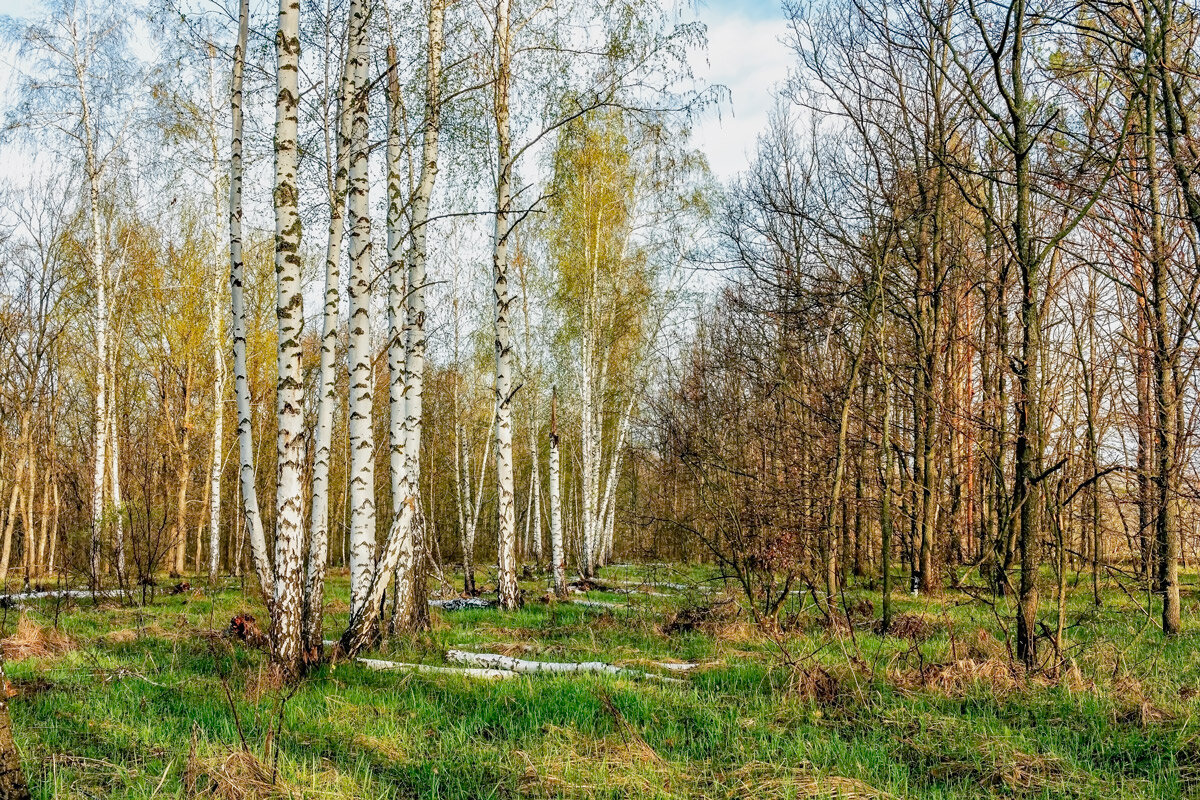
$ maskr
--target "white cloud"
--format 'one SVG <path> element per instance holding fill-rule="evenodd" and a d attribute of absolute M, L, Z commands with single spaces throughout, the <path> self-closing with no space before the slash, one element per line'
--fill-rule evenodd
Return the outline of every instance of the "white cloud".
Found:
<path fill-rule="evenodd" d="M 781 12 L 770 15 L 755 13 L 748 15 L 735 4 L 701 10 L 700 17 L 708 26 L 709 47 L 706 61 L 700 60 L 693 65 L 697 79 L 729 87 L 732 110 L 727 103 L 720 109 L 720 116 L 712 110 L 695 127 L 694 143 L 707 154 L 715 175 L 722 179 L 729 179 L 746 168 L 753 154 L 758 134 L 765 129 L 769 114 L 775 104 L 776 91 L 786 80 L 789 66 L 794 62 L 789 48 L 780 41 L 787 34 L 787 24 Z"/>

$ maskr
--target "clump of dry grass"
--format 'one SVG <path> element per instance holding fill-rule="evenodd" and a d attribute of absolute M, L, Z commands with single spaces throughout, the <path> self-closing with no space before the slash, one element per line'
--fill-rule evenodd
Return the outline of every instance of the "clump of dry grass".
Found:
<path fill-rule="evenodd" d="M 180 638 L 180 634 L 167 631 L 156 622 L 139 629 L 131 628 L 116 629 L 103 634 L 99 638 L 104 644 L 121 644 L 133 642 L 143 638 L 154 638 L 170 640 Z"/>
<path fill-rule="evenodd" d="M 1118 677 L 1113 683 L 1112 689 L 1115 697 L 1121 701 L 1115 719 L 1121 723 L 1144 728 L 1152 724 L 1173 719 L 1175 715 L 1152 701 L 1140 680 L 1130 675 L 1125 674 Z"/>
<path fill-rule="evenodd" d="M 1062 763 L 1056 757 L 1046 754 L 1030 754 L 1016 749 L 989 747 L 985 744 L 978 748 L 979 761 L 945 758 L 930 769 L 930 775 L 938 780 L 963 779 L 977 782 L 983 786 L 1002 788 L 1008 792 L 1028 794 L 1054 790 L 1062 787 L 1066 778 Z"/>
<path fill-rule="evenodd" d="M 977 628 L 965 643 L 965 657 L 978 661 L 1007 659 L 1010 655 L 1007 646 L 984 628 Z"/>
<path fill-rule="evenodd" d="M 823 667 L 818 665 L 805 668 L 797 667 L 792 670 L 789 680 L 789 689 L 794 695 L 826 705 L 836 702 L 842 692 L 842 682 L 835 676 Z"/>
<path fill-rule="evenodd" d="M 257 703 L 266 698 L 275 696 L 283 689 L 285 682 L 278 669 L 270 664 L 264 664 L 259 666 L 258 670 L 252 674 L 247 675 L 243 691 L 244 698 L 252 703 Z"/>
<path fill-rule="evenodd" d="M 212 798 L 216 800 L 275 800 L 279 798 L 291 798 L 295 796 L 291 790 L 274 776 L 271 769 L 265 765 L 252 753 L 244 749 L 238 749 L 226 754 L 201 757 L 196 752 L 194 741 L 185 767 L 184 784 L 188 798 Z"/>
<path fill-rule="evenodd" d="M 716 636 L 724 629 L 736 624 L 740 629 L 745 622 L 745 616 L 738 597 L 728 592 L 711 599 L 707 602 L 686 606 L 666 618 L 660 628 L 661 632 L 668 636 L 681 633 L 701 632 Z"/>
<path fill-rule="evenodd" d="M 648 797 L 660 794 L 663 789 L 676 790 L 689 783 L 689 777 L 680 766 L 663 760 L 642 738 L 623 727 L 619 733 L 597 738 L 588 737 L 573 729 L 548 725 L 540 747 L 536 753 L 513 751 L 525 764 L 519 779 L 521 797 L 567 797 L 586 798 L 610 795 L 615 791 L 623 796 Z"/>
<path fill-rule="evenodd" d="M 359 733 L 354 736 L 353 743 L 355 748 L 369 752 L 381 759 L 392 764 L 405 764 L 411 759 L 411 754 L 406 750 L 398 746 L 395 739 L 368 735 Z"/>
<path fill-rule="evenodd" d="M 22 614 L 18 621 L 14 634 L 0 641 L 0 648 L 6 661 L 18 661 L 28 659 L 40 659 L 57 657 L 75 649 L 75 643 L 64 633 L 56 629 L 40 626 L 26 615 Z"/>
<path fill-rule="evenodd" d="M 599 738 L 590 738 L 573 729 L 547 726 L 541 745 L 536 752 L 513 751 L 525 766 L 519 778 L 519 795 L 523 797 L 555 797 L 584 798 L 618 796 L 633 797 L 674 796 L 776 800 L 799 798 L 840 798 L 847 800 L 887 800 L 891 795 L 860 780 L 833 775 L 818 775 L 807 766 L 792 766 L 753 761 L 730 771 L 712 770 L 710 765 L 698 763 L 678 763 L 664 759 L 634 731 L 622 726 L 619 733 Z"/>
<path fill-rule="evenodd" d="M 752 761 L 730 774 L 726 779 L 729 797 L 769 800 L 792 798 L 838 798 L 842 800 L 885 800 L 894 796 L 859 780 L 833 775 L 824 776 L 813 774 L 809 769 L 788 767 L 760 761 Z"/>
<path fill-rule="evenodd" d="M 902 613 L 895 616 L 886 630 L 879 628 L 877 632 L 884 633 L 891 636 L 913 642 L 922 642 L 931 638 L 937 630 L 937 624 L 920 615 L 907 613 Z"/>
<path fill-rule="evenodd" d="M 925 690 L 951 697 L 963 696 L 973 687 L 981 684 L 987 686 L 994 694 L 1005 694 L 1027 686 L 1029 680 L 1008 662 L 996 659 L 976 660 L 969 657 L 942 663 L 933 663 L 911 670 L 892 670 L 888 672 L 888 680 L 901 691 Z"/>

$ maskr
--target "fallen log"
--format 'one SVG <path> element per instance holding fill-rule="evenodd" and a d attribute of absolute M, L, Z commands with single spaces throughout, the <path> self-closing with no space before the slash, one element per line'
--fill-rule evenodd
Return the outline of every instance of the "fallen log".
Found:
<path fill-rule="evenodd" d="M 447 661 L 466 664 L 476 667 L 505 670 L 520 674 L 573 673 L 584 672 L 606 674 L 624 677 L 645 678 L 669 682 L 686 683 L 683 680 L 613 665 L 602 662 L 546 662 L 526 660 L 497 654 L 468 652 L 454 649 L 449 649 L 446 655 Z"/>
<path fill-rule="evenodd" d="M 483 609 L 497 607 L 497 602 L 475 597 L 467 598 L 457 597 L 449 599 L 432 599 L 428 601 L 429 606 L 438 608 L 448 611 L 454 611 L 466 609 Z"/>
<path fill-rule="evenodd" d="M 21 602 L 46 599 L 84 599 L 114 597 L 121 596 L 122 592 L 118 589 L 100 590 L 95 592 L 87 589 L 63 589 L 55 590 L 32 591 L 0 595 L 0 608 L 17 608 Z"/>
<path fill-rule="evenodd" d="M 424 674 L 455 675 L 480 679 L 493 680 L 518 677 L 516 671 L 498 668 L 447 667 L 363 658 L 356 658 L 356 662 L 376 671 L 413 671 Z"/>
<path fill-rule="evenodd" d="M 626 608 L 625 604 L 602 601 L 587 600 L 581 599 L 570 599 L 572 604 L 593 608 L 610 609 L 619 609 Z"/>

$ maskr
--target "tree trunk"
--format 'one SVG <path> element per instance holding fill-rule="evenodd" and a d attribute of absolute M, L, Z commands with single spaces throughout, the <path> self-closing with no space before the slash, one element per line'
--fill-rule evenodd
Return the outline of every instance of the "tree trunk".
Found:
<path fill-rule="evenodd" d="M 494 83 L 494 113 L 497 136 L 497 175 L 493 257 L 495 346 L 495 419 L 498 529 L 497 536 L 498 596 L 501 609 L 514 610 L 519 602 L 515 553 L 515 493 L 514 489 L 512 411 L 512 338 L 510 324 L 511 297 L 508 282 L 508 238 L 510 232 L 512 160 L 509 124 L 510 58 L 510 20 L 511 0 L 497 0 L 494 33 L 496 72 Z"/>
<path fill-rule="evenodd" d="M 0 586 L 6 586 L 7 576 L 10 564 L 12 540 L 18 511 L 18 505 L 25 464 L 23 459 L 18 462 L 16 474 L 11 490 L 8 512 L 4 528 L 4 535 L 2 549 L 0 553 Z"/>
<path fill-rule="evenodd" d="M 412 247 L 408 266 L 405 329 L 403 463 L 401 483 L 402 501 L 416 506 L 409 542 L 401 551 L 402 555 L 396 572 L 397 601 L 393 623 L 393 630 L 410 633 L 428 626 L 428 610 L 425 581 L 425 567 L 428 557 L 424 515 L 421 511 L 419 494 L 426 336 L 425 330 L 427 277 L 426 270 L 429 209 L 438 170 L 440 122 L 440 96 L 445 0 L 431 0 L 427 25 L 427 52 L 424 121 L 420 179 L 412 204 Z M 398 106 L 399 90 L 397 86 L 394 91 Z"/>
<path fill-rule="evenodd" d="M 376 535 L 375 520 L 374 445 L 372 429 L 372 400 L 373 378 L 370 316 L 371 284 L 371 228 L 369 199 L 368 84 L 367 21 L 370 11 L 366 0 L 351 0 L 348 42 L 353 80 L 349 110 L 352 116 L 348 187 L 350 272 L 348 285 L 349 303 L 349 391 L 348 404 L 350 536 L 350 612 L 352 617 L 361 614 L 374 577 Z"/>
<path fill-rule="evenodd" d="M 1038 572 L 1041 562 L 1041 489 L 1037 481 L 1042 470 L 1043 454 L 1042 424 L 1041 323 L 1040 313 L 1042 285 L 1041 267 L 1036 251 L 1038 244 L 1032 230 L 1031 141 L 1026 116 L 1030 112 L 1026 104 L 1022 74 L 1026 9 L 1024 0 L 1018 0 L 1013 13 L 1016 24 L 1011 60 L 1013 146 L 1015 206 L 1013 236 L 1021 282 L 1021 311 L 1022 339 L 1018 370 L 1019 389 L 1016 405 L 1016 465 L 1014 475 L 1014 504 L 1019 510 L 1020 532 L 1018 543 L 1021 571 L 1017 618 L 1017 657 L 1031 670 L 1036 664 L 1036 617 L 1038 605 Z"/>
<path fill-rule="evenodd" d="M 553 586 L 555 594 L 559 599 L 565 599 L 567 594 L 566 583 L 566 559 L 562 523 L 560 472 L 560 451 L 557 427 L 557 394 L 555 389 L 552 393 L 549 444 L 549 477 L 551 550 L 553 569 Z"/>
<path fill-rule="evenodd" d="M 239 480 L 242 509 L 251 549 L 251 559 L 269 610 L 274 598 L 275 577 L 267 547 L 257 496 L 252 418 L 246 351 L 247 326 L 244 293 L 244 267 L 242 249 L 243 118 L 242 101 L 243 76 L 248 36 L 249 0 L 240 0 L 238 41 L 235 48 L 231 85 L 231 140 L 229 206 L 230 292 L 238 442 L 239 446 Z"/>
<path fill-rule="evenodd" d="M 124 511 L 120 481 L 119 441 L 117 434 L 116 424 L 115 403 L 109 403 L 109 420 L 110 438 L 109 459 L 111 504 L 114 516 L 114 557 L 119 585 L 124 589 L 127 577 L 126 566 L 126 554 L 124 528 Z"/>
<path fill-rule="evenodd" d="M 309 662 L 318 661 L 323 648 L 323 591 L 329 547 L 329 492 L 334 410 L 337 403 L 336 382 L 339 311 L 340 262 L 342 253 L 351 143 L 351 130 L 355 59 L 352 47 L 348 47 L 341 71 L 336 119 L 334 166 L 330 191 L 330 216 L 326 249 L 324 302 L 321 344 L 317 418 L 314 442 L 310 536 L 306 588 L 306 604 L 303 636 Z"/>
<path fill-rule="evenodd" d="M 300 39 L 299 34 L 299 0 L 280 0 L 278 30 L 275 38 L 277 62 L 277 90 L 274 146 L 275 164 L 274 187 L 277 342 L 277 444 L 275 574 L 272 615 L 272 660 L 285 678 L 295 677 L 301 670 L 302 565 L 304 534 L 302 514 L 303 496 L 301 480 L 304 464 L 303 376 L 301 366 L 303 325 L 304 321 L 300 255 L 301 227 L 298 205 L 297 167 Z"/>

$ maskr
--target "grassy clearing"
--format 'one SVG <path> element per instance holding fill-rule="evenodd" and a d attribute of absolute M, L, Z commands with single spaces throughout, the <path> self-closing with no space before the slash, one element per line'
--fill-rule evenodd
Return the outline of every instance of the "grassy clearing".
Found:
<path fill-rule="evenodd" d="M 1200 797 L 1200 731 L 1193 720 L 1200 695 L 1200 658 L 1194 621 L 1181 638 L 1165 644 L 1139 606 L 1146 599 L 1113 591 L 1100 610 L 1089 605 L 1082 585 L 1067 611 L 1070 669 L 1058 680 L 1028 680 L 1009 668 L 1003 630 L 1012 609 L 984 607 L 952 592 L 937 600 L 896 595 L 898 611 L 911 616 L 907 638 L 871 634 L 863 600 L 879 600 L 863 587 L 846 596 L 860 611 L 854 626 L 822 624 L 800 605 L 790 609 L 792 629 L 780 640 L 792 654 L 809 656 L 804 677 L 780 665 L 776 643 L 735 618 L 712 620 L 686 632 L 664 633 L 676 611 L 695 600 L 673 590 L 667 598 L 594 591 L 589 598 L 622 604 L 617 610 L 532 603 L 513 615 L 490 610 L 434 611 L 435 628 L 415 641 L 389 642 L 381 650 L 384 658 L 441 665 L 447 647 L 512 654 L 532 660 L 602 660 L 656 671 L 653 661 L 698 661 L 704 665 L 682 685 L 591 675 L 531 676 L 491 683 L 454 676 L 374 672 L 350 663 L 323 668 L 291 695 L 266 681 L 263 655 L 218 635 L 234 614 L 258 610 L 249 592 L 231 585 L 158 598 L 147 608 L 40 601 L 27 610 L 24 628 L 10 644 L 11 707 L 23 759 L 38 798 L 267 797 L 398 798 L 577 797 L 581 798 L 1030 797 Z M 330 631 L 345 623 L 347 586 L 344 576 L 331 580 Z M 1197 620 L 1197 596 L 1186 593 L 1184 620 Z M 627 568 L 607 574 L 639 581 L 643 571 Z M 58 630 L 39 650 L 38 627 Z M 18 613 L 8 611 L 4 632 L 17 631 Z"/>

